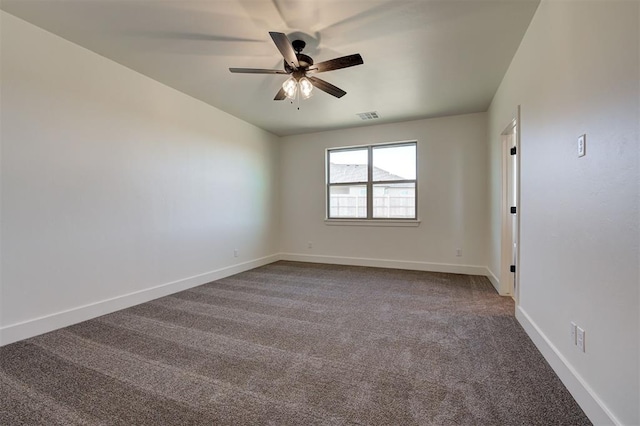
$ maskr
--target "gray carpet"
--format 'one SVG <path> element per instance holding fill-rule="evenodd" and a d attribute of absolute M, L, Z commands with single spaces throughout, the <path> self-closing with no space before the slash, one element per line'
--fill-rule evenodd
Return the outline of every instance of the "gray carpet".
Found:
<path fill-rule="evenodd" d="M 515 320 L 513 300 L 498 296 L 485 277 L 289 262 L 279 262 L 66 328 L 0 348 L 0 425 L 231 425 L 348 424 L 371 425 L 586 425 L 589 421 Z"/>

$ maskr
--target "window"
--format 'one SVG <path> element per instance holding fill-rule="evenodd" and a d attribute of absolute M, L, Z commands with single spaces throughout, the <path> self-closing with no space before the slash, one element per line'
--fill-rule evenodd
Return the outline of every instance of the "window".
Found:
<path fill-rule="evenodd" d="M 416 203 L 417 173 L 416 141 L 399 143 L 332 149 L 327 150 L 327 219 L 417 219 Z"/>

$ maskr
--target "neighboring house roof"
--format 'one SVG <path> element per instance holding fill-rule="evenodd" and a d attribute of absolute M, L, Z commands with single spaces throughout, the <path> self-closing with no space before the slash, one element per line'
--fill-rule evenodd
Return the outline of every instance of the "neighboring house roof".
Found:
<path fill-rule="evenodd" d="M 365 182 L 367 181 L 367 165 L 355 164 L 339 164 L 331 163 L 330 169 L 331 171 L 331 183 Z M 373 169 L 373 181 L 386 181 L 405 180 L 405 178 L 398 176 L 387 171 L 374 166 Z"/>

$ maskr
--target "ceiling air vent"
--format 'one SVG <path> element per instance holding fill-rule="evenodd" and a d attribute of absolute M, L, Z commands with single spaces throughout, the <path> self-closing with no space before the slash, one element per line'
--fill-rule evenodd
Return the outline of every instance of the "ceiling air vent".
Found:
<path fill-rule="evenodd" d="M 371 112 L 358 113 L 357 115 L 363 120 L 369 120 L 376 119 L 380 118 L 377 112 L 375 111 L 373 111 Z"/>

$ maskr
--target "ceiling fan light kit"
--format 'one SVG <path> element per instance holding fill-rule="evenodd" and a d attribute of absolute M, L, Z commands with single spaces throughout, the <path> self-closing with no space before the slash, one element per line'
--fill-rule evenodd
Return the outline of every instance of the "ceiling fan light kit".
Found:
<path fill-rule="evenodd" d="M 345 91 L 323 80 L 313 76 L 306 76 L 312 74 L 340 69 L 362 64 L 364 63 L 360 54 L 349 55 L 315 64 L 312 58 L 302 53 L 306 43 L 301 40 L 290 41 L 284 33 L 270 32 L 271 37 L 284 59 L 284 70 L 245 68 L 229 68 L 230 72 L 235 73 L 260 74 L 286 74 L 290 75 L 274 98 L 274 100 L 295 99 L 298 94 L 303 99 L 308 99 L 312 94 L 314 87 L 335 97 L 340 98 L 345 95 Z"/>
<path fill-rule="evenodd" d="M 298 89 L 298 82 L 292 77 L 290 77 L 283 83 L 282 87 L 285 93 L 285 96 L 290 99 L 294 99 L 297 93 Z"/>
<path fill-rule="evenodd" d="M 312 96 L 313 85 L 312 84 L 309 79 L 305 78 L 307 77 L 302 77 L 298 82 L 299 87 L 301 96 L 303 99 L 307 99 Z"/>

